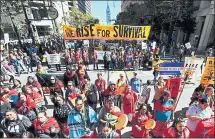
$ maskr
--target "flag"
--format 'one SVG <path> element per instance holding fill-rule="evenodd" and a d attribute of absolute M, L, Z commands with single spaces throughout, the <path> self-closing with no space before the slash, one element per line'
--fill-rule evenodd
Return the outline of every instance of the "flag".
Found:
<path fill-rule="evenodd" d="M 215 58 L 213 57 L 208 57 L 207 60 L 204 72 L 202 75 L 200 83 L 202 84 L 206 84 L 207 85 L 212 84 L 212 86 L 215 82 L 215 76 L 214 72 L 215 68 L 214 69 L 215 63 Z"/>
<path fill-rule="evenodd" d="M 169 91 L 170 91 L 171 95 L 171 96 L 173 99 L 177 98 L 177 97 L 179 93 L 180 86 L 181 82 L 181 78 L 170 78 L 172 79 L 168 79 L 166 82 L 165 88 Z"/>

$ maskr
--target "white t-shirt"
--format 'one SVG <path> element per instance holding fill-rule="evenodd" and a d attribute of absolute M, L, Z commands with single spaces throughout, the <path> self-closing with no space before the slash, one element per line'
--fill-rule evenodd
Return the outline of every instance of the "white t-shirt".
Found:
<path fill-rule="evenodd" d="M 186 113 L 186 115 L 194 116 L 198 116 L 202 118 L 202 119 L 207 118 L 211 118 L 212 113 L 213 113 L 212 109 L 208 106 L 206 109 L 202 110 L 199 106 L 200 105 L 195 105 L 191 107 L 190 107 Z M 199 120 L 195 120 L 195 121 L 188 119 L 187 123 L 187 127 L 192 131 L 195 132 L 197 125 L 199 122 Z"/>

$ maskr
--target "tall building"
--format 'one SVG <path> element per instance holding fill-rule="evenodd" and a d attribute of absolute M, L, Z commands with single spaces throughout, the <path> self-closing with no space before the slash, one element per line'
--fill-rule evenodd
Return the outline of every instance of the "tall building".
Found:
<path fill-rule="evenodd" d="M 191 43 L 191 45 L 197 47 L 197 51 L 200 53 L 204 53 L 207 47 L 210 46 L 215 46 L 215 38 L 214 34 L 215 30 L 214 21 L 214 1 L 212 0 L 204 1 L 206 0 L 201 0 L 199 1 L 194 1 L 194 2 L 193 6 L 197 8 L 197 9 L 192 16 L 196 18 L 196 25 L 195 32 L 190 35 L 190 39 L 189 40 Z M 179 43 L 183 42 L 183 39 L 185 35 L 186 34 L 181 31 L 179 31 L 177 35 L 177 43 Z"/>
<path fill-rule="evenodd" d="M 106 15 L 106 21 L 107 25 L 110 25 L 111 23 L 111 14 L 109 4 L 109 2 L 107 2 Z"/>

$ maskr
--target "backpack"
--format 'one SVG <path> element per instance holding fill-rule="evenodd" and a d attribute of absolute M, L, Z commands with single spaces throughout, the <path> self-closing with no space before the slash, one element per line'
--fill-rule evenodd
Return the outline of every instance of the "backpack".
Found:
<path fill-rule="evenodd" d="M 95 86 L 96 85 L 91 85 L 90 89 L 87 95 L 87 99 L 89 103 L 96 103 L 97 101 L 97 90 Z M 93 86 L 93 87 L 92 88 L 92 86 Z"/>

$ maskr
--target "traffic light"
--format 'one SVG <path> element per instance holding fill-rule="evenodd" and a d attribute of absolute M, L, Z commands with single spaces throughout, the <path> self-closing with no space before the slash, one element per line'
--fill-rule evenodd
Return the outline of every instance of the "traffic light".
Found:
<path fill-rule="evenodd" d="M 141 16 L 140 19 L 140 23 L 143 24 L 144 24 L 144 16 Z"/>

